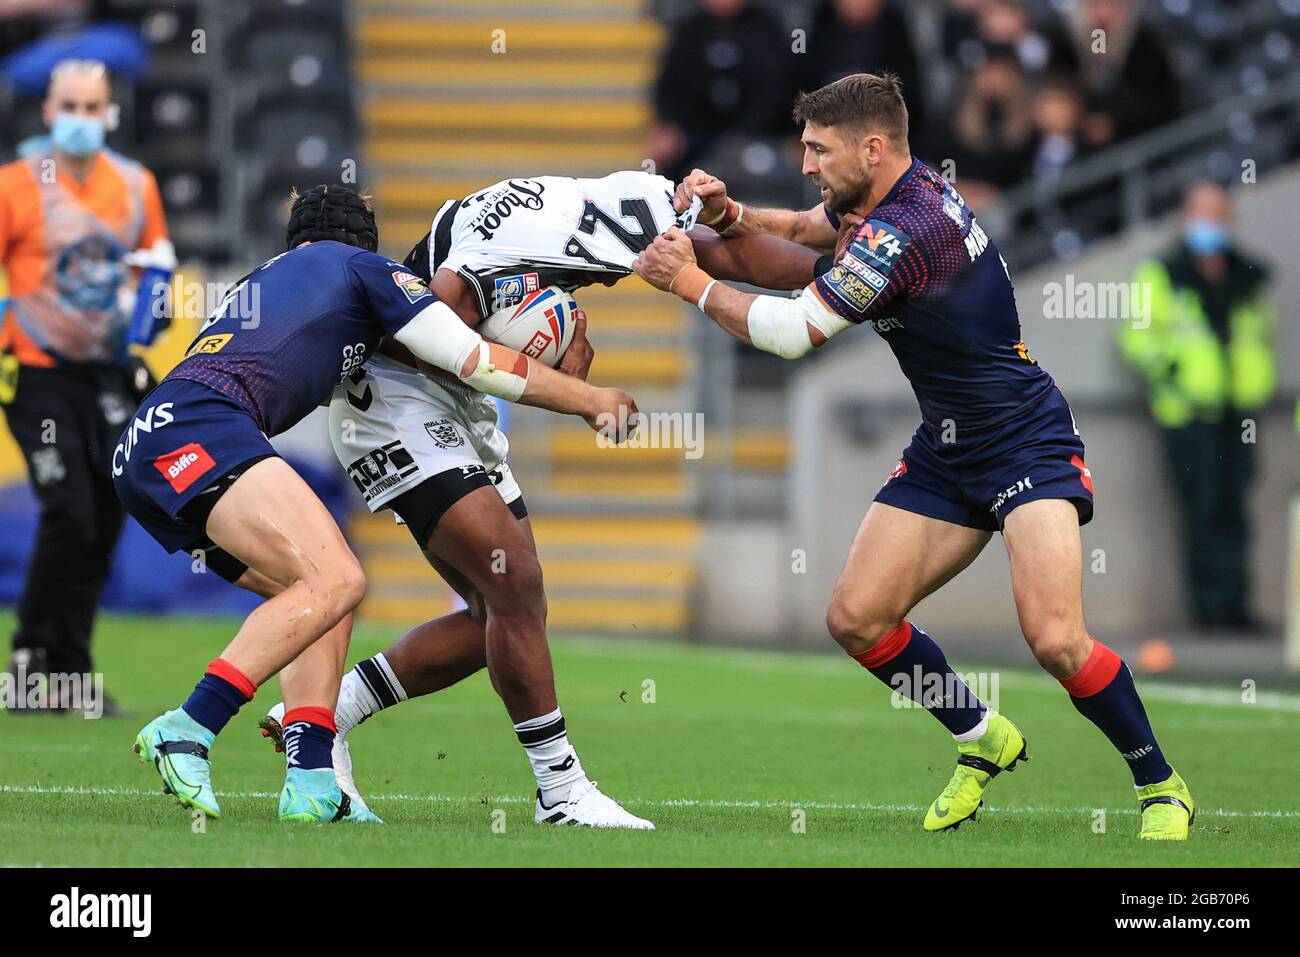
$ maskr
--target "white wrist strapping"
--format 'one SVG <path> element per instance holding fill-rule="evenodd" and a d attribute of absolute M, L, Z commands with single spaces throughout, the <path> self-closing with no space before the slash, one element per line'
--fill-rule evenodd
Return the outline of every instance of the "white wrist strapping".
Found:
<path fill-rule="evenodd" d="M 522 396 L 527 383 L 527 375 L 520 375 L 512 370 L 502 369 L 492 363 L 489 346 L 476 331 L 470 328 L 445 303 L 435 302 L 421 311 L 395 334 L 394 338 L 421 359 L 456 376 L 467 385 L 485 393 L 513 402 Z M 461 376 L 461 370 L 476 352 L 478 360 L 469 375 Z"/>
<path fill-rule="evenodd" d="M 828 309 L 821 299 L 808 287 L 794 299 L 761 294 L 752 302 L 747 315 L 747 327 L 752 344 L 759 349 L 789 359 L 802 357 L 813 349 L 809 326 L 817 329 L 828 339 L 853 324 Z"/>
<path fill-rule="evenodd" d="M 717 279 L 710 281 L 706 286 L 703 292 L 696 303 L 696 307 L 701 311 L 705 311 L 705 305 L 708 297 L 713 287 L 717 284 Z"/>

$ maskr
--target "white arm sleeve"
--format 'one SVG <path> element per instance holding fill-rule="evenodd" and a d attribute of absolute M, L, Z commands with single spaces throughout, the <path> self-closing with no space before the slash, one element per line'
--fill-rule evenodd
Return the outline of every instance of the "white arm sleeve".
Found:
<path fill-rule="evenodd" d="M 485 393 L 511 401 L 517 401 L 523 393 L 527 383 L 527 375 L 499 368 L 491 362 L 489 346 L 476 331 L 468 327 L 452 309 L 442 302 L 434 302 L 413 317 L 393 337 L 421 359 L 456 376 L 468 385 Z M 461 370 L 474 353 L 479 357 L 476 366 L 468 376 L 461 376 Z"/>
<path fill-rule="evenodd" d="M 788 359 L 801 358 L 813 349 L 808 326 L 818 329 L 828 339 L 852 325 L 849 321 L 836 314 L 808 286 L 798 297 L 790 298 L 767 295 L 758 296 L 751 305 L 747 315 L 748 330 L 752 344 L 757 348 Z"/>

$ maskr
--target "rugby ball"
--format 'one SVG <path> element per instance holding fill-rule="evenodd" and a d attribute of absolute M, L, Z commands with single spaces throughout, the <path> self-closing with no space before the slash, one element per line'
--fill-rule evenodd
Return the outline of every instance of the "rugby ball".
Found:
<path fill-rule="evenodd" d="M 477 330 L 484 338 L 501 344 L 554 368 L 560 362 L 574 335 L 574 313 L 578 307 L 572 295 L 557 286 L 548 286 L 530 293 L 516 305 L 499 310 L 486 318 Z"/>

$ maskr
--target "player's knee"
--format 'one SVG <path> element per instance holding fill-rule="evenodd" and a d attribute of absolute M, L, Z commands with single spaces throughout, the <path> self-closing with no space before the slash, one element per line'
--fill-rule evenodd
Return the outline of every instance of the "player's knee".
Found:
<path fill-rule="evenodd" d="M 496 564 L 479 586 L 484 601 L 494 614 L 501 616 L 545 620 L 546 606 L 541 565 L 536 556 L 527 550 L 503 557 L 503 561 Z"/>
<path fill-rule="evenodd" d="M 1058 677 L 1072 674 L 1081 665 L 1087 643 L 1087 634 L 1081 627 L 1075 627 L 1067 621 L 1050 619 L 1031 624 L 1025 628 L 1025 636 L 1035 658 L 1043 669 Z"/>
<path fill-rule="evenodd" d="M 321 576 L 318 584 L 321 591 L 328 596 L 335 615 L 339 618 L 355 609 L 365 596 L 367 585 L 366 577 L 358 559 L 348 552 L 335 558 Z"/>
<path fill-rule="evenodd" d="M 364 599 L 367 589 L 367 581 L 364 571 L 355 556 L 349 555 L 347 560 L 339 571 L 339 578 L 338 587 L 341 601 L 347 605 L 349 610 L 353 609 Z"/>
<path fill-rule="evenodd" d="M 858 604 L 836 595 L 832 600 L 827 612 L 826 625 L 830 634 L 838 644 L 850 653 L 857 654 L 872 647 L 898 626 L 903 615 L 876 608 L 864 603 Z"/>

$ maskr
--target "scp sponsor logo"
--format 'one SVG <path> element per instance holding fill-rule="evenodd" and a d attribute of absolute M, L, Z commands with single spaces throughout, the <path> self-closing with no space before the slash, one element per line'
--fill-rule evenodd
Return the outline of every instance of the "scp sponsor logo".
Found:
<path fill-rule="evenodd" d="M 411 455 L 402 445 L 400 441 L 393 441 L 362 456 L 347 466 L 347 471 L 354 484 L 368 502 L 399 484 L 408 476 L 418 472 L 419 468 Z"/>

